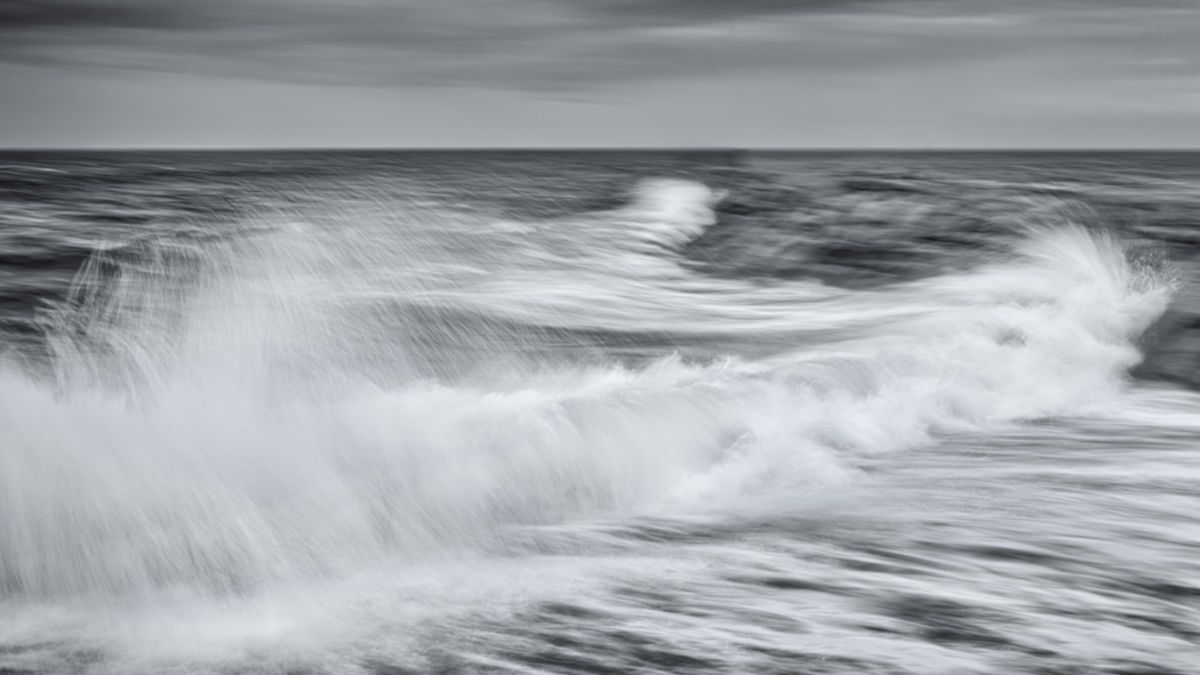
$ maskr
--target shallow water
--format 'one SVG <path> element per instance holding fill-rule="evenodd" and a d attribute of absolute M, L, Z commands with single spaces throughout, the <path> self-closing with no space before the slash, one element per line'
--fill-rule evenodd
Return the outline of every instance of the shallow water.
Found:
<path fill-rule="evenodd" d="M 720 154 L 6 154 L 0 277 L 6 345 L 0 384 L 0 672 L 239 672 L 1188 673 L 1200 662 L 1198 395 L 1130 377 L 1149 329 L 1183 284 L 1200 163 L 1194 155 L 763 155 L 734 171 Z"/>

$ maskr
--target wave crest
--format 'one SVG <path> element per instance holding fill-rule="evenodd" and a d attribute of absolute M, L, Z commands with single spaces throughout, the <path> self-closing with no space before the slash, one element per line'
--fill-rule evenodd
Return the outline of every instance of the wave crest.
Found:
<path fill-rule="evenodd" d="M 1171 290 L 1156 274 L 1131 263 L 1118 241 L 1074 226 L 1039 232 L 1010 257 L 970 272 L 853 293 L 798 283 L 770 286 L 614 267 L 584 256 L 569 269 L 529 234 L 508 229 L 482 235 L 486 247 L 447 229 L 406 237 L 363 224 L 347 233 L 288 226 L 243 241 L 169 255 L 97 258 L 50 330 L 56 345 L 55 384 L 10 371 L 0 377 L 0 426 L 6 438 L 0 474 L 0 586 L 9 594 L 62 595 L 84 591 L 127 592 L 181 584 L 225 592 L 341 572 L 383 555 L 434 556 L 492 535 L 497 529 L 584 516 L 723 503 L 748 494 L 792 494 L 844 482 L 863 456 L 917 446 L 943 433 L 1048 416 L 1090 412 L 1122 395 L 1126 372 L 1139 358 L 1133 341 L 1164 309 Z M 598 217 L 665 244 L 703 224 L 714 194 L 695 183 L 650 184 L 629 207 Z M 619 365 L 612 337 L 655 328 L 667 344 L 692 344 L 698 351 Z M 490 367 L 458 380 L 426 376 L 460 355 L 444 343 L 458 335 L 471 350 L 488 354 Z M 587 332 L 598 325 L 607 331 L 590 366 L 556 351 L 568 330 Z M 431 316 L 451 329 L 429 337 Z"/>

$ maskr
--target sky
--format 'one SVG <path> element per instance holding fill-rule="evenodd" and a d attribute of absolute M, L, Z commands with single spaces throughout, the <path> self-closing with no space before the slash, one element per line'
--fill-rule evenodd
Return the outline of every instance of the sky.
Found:
<path fill-rule="evenodd" d="M 860 148 L 1200 148 L 1200 0 L 0 0 L 0 147 L 637 147 Z"/>

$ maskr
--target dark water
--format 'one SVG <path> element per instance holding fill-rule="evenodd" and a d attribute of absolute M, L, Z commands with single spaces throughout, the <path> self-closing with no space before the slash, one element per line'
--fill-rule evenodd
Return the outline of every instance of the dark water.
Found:
<path fill-rule="evenodd" d="M 1188 296 L 1200 242 L 1200 153 L 734 153 L 571 153 L 0 153 L 0 672 L 131 673 L 1200 673 L 1200 395 L 1162 380 L 1188 381 L 1195 374 L 1152 339 Z"/>

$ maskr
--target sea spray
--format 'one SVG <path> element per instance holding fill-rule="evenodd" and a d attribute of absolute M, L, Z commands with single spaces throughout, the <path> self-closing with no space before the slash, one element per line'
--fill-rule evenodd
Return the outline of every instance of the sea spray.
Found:
<path fill-rule="evenodd" d="M 832 487 L 850 478 L 860 457 L 929 444 L 939 433 L 1100 409 L 1122 395 L 1126 371 L 1140 358 L 1133 342 L 1165 307 L 1170 287 L 1128 261 L 1116 240 L 1073 226 L 1039 232 L 1014 253 L 977 270 L 853 293 L 798 281 L 765 286 L 701 277 L 678 265 L 670 248 L 711 221 L 712 193 L 694 184 L 662 184 L 625 208 L 516 229 L 479 223 L 403 237 L 376 222 L 348 220 L 337 231 L 285 223 L 187 248 L 150 242 L 141 249 L 100 253 L 84 270 L 69 301 L 47 319 L 55 376 L 51 382 L 8 370 L 0 381 L 0 424 L 5 440 L 0 490 L 0 587 L 9 596 L 124 594 L 176 587 L 222 594 L 345 574 L 380 559 L 425 560 L 480 541 L 504 528 L 729 501 L 766 491 L 800 494 Z M 615 347 L 652 329 L 662 343 L 693 346 L 691 353 L 624 355 Z M 581 361 L 562 341 L 590 335 L 593 349 Z M 478 361 L 467 372 L 454 367 L 467 351 Z"/>

